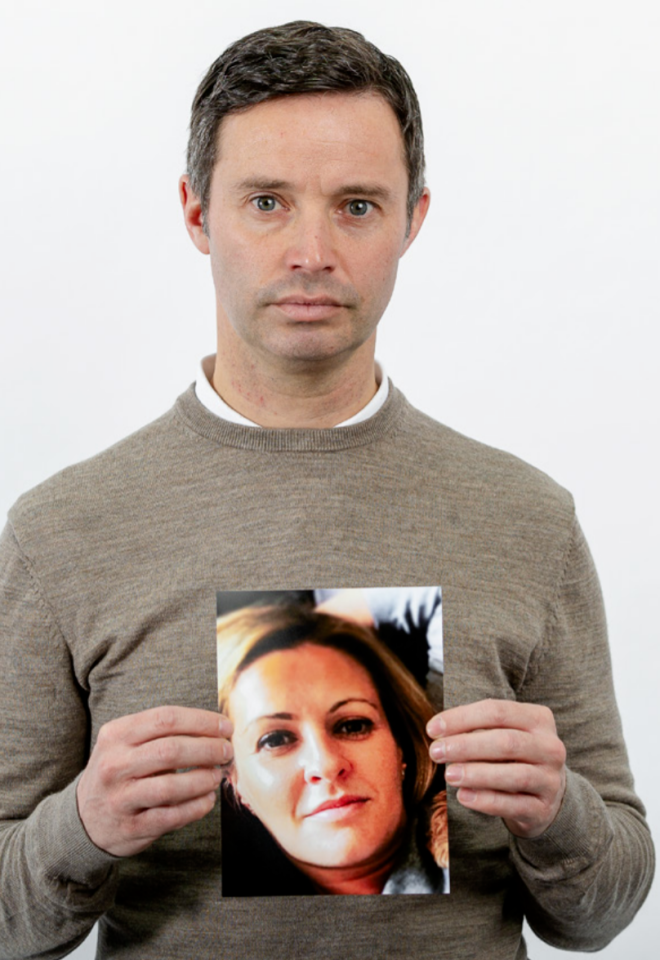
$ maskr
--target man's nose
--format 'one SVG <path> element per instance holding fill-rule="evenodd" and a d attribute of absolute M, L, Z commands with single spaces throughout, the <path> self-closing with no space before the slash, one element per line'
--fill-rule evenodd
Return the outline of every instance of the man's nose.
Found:
<path fill-rule="evenodd" d="M 301 757 L 305 781 L 309 783 L 314 783 L 324 780 L 332 783 L 349 771 L 350 765 L 347 759 L 343 754 L 340 743 L 324 734 L 308 735 Z"/>
<path fill-rule="evenodd" d="M 337 264 L 337 254 L 333 226 L 326 213 L 313 211 L 308 213 L 301 213 L 291 225 L 290 243 L 287 253 L 287 266 L 294 270 L 299 270 L 312 273 L 332 272 Z"/>

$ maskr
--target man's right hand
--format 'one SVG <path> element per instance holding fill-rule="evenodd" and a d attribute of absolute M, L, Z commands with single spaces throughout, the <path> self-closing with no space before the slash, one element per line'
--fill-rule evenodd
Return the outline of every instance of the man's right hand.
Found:
<path fill-rule="evenodd" d="M 225 773 L 217 768 L 232 760 L 233 750 L 228 738 L 232 735 L 232 723 L 220 714 L 204 710 L 181 707 L 163 706 L 113 720 L 102 727 L 88 763 L 78 783 L 77 792 L 78 811 L 87 834 L 97 847 L 115 856 L 124 857 L 140 852 L 162 835 L 204 817 L 214 807 L 217 788 Z"/>

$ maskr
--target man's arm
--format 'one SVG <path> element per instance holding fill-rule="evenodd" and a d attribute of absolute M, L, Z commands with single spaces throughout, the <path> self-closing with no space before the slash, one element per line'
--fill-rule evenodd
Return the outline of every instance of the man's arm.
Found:
<path fill-rule="evenodd" d="M 106 724 L 86 768 L 89 732 L 86 706 L 75 678 L 70 653 L 47 599 L 8 527 L 0 539 L 0 960 L 62 957 L 85 938 L 96 921 L 113 903 L 117 879 L 117 856 L 138 852 L 163 833 L 203 816 L 213 805 L 218 774 L 214 767 L 227 759 L 226 724 L 213 711 L 159 708 Z M 204 768 L 177 774 L 172 771 L 195 766 Z"/>
<path fill-rule="evenodd" d="M 602 948 L 632 920 L 649 890 L 654 870 L 654 852 L 642 804 L 635 795 L 614 694 L 602 599 L 595 569 L 577 523 L 561 580 L 549 617 L 545 640 L 531 662 L 519 698 L 528 702 L 487 701 L 451 709 L 429 721 L 432 757 L 445 756 L 447 781 L 459 787 L 457 799 L 467 808 L 503 818 L 511 834 L 512 859 L 522 881 L 526 916 L 535 932 L 547 942 L 565 949 L 592 950 Z"/>

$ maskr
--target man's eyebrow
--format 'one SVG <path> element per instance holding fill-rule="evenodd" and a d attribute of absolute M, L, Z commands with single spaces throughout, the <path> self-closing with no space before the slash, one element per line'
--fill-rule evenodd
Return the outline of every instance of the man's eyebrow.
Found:
<path fill-rule="evenodd" d="M 378 183 L 359 182 L 342 185 L 338 190 L 334 191 L 334 196 L 349 196 L 356 199 L 361 198 L 379 200 L 386 202 L 392 200 L 393 194 L 391 190 Z M 296 188 L 292 182 L 280 179 L 273 179 L 262 177 L 249 177 L 240 181 L 235 185 L 234 190 L 240 192 L 256 190 L 266 192 L 270 192 L 282 190 L 292 190 Z"/>
<path fill-rule="evenodd" d="M 392 191 L 381 185 L 376 183 L 357 183 L 353 184 L 348 184 L 344 186 L 338 191 L 338 195 L 350 195 L 356 199 L 363 198 L 386 201 L 391 200 L 393 196 Z"/>
<path fill-rule="evenodd" d="M 274 179 L 255 177 L 251 177 L 238 182 L 235 187 L 236 192 L 241 192 L 247 190 L 260 190 L 266 192 L 281 190 L 292 189 L 293 184 L 287 181 Z"/>

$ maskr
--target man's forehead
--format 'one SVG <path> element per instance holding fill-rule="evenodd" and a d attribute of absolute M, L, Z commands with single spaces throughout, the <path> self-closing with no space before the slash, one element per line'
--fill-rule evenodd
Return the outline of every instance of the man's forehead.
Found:
<path fill-rule="evenodd" d="M 379 191 L 387 191 L 393 180 L 407 179 L 404 143 L 397 117 L 391 107 L 381 95 L 371 92 L 306 94 L 276 98 L 229 115 L 224 119 L 219 132 L 217 167 L 232 178 L 232 188 L 254 183 L 255 188 L 276 189 L 276 183 L 294 185 L 296 171 L 316 171 L 351 186 L 368 186 L 375 199 Z"/>

